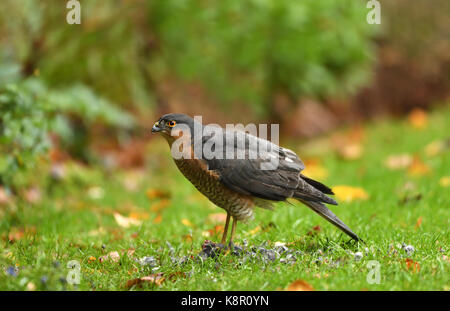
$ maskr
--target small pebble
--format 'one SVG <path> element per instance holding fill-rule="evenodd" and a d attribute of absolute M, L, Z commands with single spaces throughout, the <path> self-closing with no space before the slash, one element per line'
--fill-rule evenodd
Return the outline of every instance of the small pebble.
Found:
<path fill-rule="evenodd" d="M 362 252 L 356 252 L 354 255 L 355 262 L 356 261 L 360 261 L 363 257 L 363 256 Z"/>
<path fill-rule="evenodd" d="M 158 264 L 156 259 L 152 256 L 147 256 L 140 259 L 139 258 L 139 263 L 143 266 L 145 266 L 156 267 Z"/>
<path fill-rule="evenodd" d="M 411 245 L 404 245 L 403 250 L 404 248 L 404 250 L 407 254 L 408 256 L 412 255 L 415 251 L 415 248 Z"/>

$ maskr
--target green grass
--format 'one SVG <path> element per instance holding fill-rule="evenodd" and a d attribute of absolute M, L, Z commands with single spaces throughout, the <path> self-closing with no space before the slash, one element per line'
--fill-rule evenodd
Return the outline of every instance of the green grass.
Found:
<path fill-rule="evenodd" d="M 278 204 L 274 212 L 258 208 L 255 220 L 246 224 L 238 223 L 236 244 L 241 244 L 244 238 L 253 246 L 265 242 L 271 247 L 276 241 L 290 243 L 289 247 L 304 252 L 293 265 L 276 262 L 241 262 L 241 258 L 228 254 L 204 261 L 192 260 L 183 265 L 172 264 L 166 240 L 175 247 L 175 256 L 197 256 L 205 239 L 220 240 L 219 234 L 206 238 L 202 233 L 214 227 L 207 215 L 223 211 L 207 201 L 182 177 L 169 157 L 169 150 L 162 138 L 155 138 L 147 145 L 145 170 L 140 172 L 115 171 L 105 172 L 72 164 L 68 166 L 64 181 L 55 182 L 44 176 L 48 167 L 43 165 L 34 178 L 44 194 L 38 203 L 31 204 L 19 199 L 8 205 L 0 205 L 0 290 L 23 290 L 35 288 L 39 290 L 127 290 L 126 281 L 159 272 L 163 272 L 167 279 L 160 286 L 148 282 L 130 289 L 169 290 L 284 290 L 292 282 L 299 279 L 306 281 L 317 290 L 449 290 L 449 216 L 450 196 L 449 189 L 439 184 L 441 177 L 450 175 L 450 160 L 448 149 L 432 157 L 425 153 L 425 146 L 433 141 L 447 139 L 450 132 L 450 109 L 446 107 L 430 115 L 428 126 L 421 130 L 415 129 L 405 120 L 382 121 L 366 126 L 362 158 L 355 160 L 343 160 L 331 149 L 329 139 L 325 138 L 303 145 L 287 144 L 303 158 L 320 158 L 321 166 L 328 171 L 328 176 L 321 180 L 328 185 L 347 185 L 361 187 L 371 196 L 368 200 L 342 202 L 332 210 L 364 240 L 366 244 L 349 243 L 349 238 L 301 204 Z M 390 170 L 384 164 L 388 155 L 406 153 L 419 156 L 430 169 L 428 174 L 413 177 L 405 170 Z M 158 215 L 150 209 L 162 199 L 148 199 L 146 189 L 161 189 L 170 192 L 169 205 L 161 211 L 159 224 L 153 221 Z M 130 212 L 148 213 L 149 218 L 144 220 L 141 225 L 124 228 L 117 224 L 113 215 L 115 211 L 127 217 Z M 77 260 L 81 267 L 81 283 L 76 286 L 62 282 L 69 270 L 66 266 L 70 260 Z M 369 269 L 367 265 L 373 259 L 380 263 L 380 284 L 369 284 L 366 280 Z M 156 272 L 142 266 L 133 259 L 153 255 L 161 266 Z M 118 262 L 100 262 L 97 258 L 116 250 L 122 255 Z M 104 192 L 104 197 L 95 199 L 89 195 L 90 187 L 100 187 Z M 401 247 L 402 243 L 412 245 L 416 251 L 409 257 Z M 137 190 L 129 191 L 123 185 L 131 180 L 137 182 Z M 13 276 L 6 272 L 9 266 L 19 267 L 17 275 Z M 407 268 L 407 258 L 418 265 L 420 269 Z M 316 235 L 307 234 L 317 224 L 322 228 Z M 11 241 L 7 238 L 22 230 L 24 234 Z M 359 251 L 365 255 L 357 262 L 353 254 Z M 125 254 L 130 248 L 136 250 L 131 258 Z M 414 198 L 418 195 L 421 199 L 411 199 L 402 204 L 405 197 Z M 192 225 L 183 224 L 183 219 L 189 220 Z M 416 225 L 420 217 L 421 225 Z"/>

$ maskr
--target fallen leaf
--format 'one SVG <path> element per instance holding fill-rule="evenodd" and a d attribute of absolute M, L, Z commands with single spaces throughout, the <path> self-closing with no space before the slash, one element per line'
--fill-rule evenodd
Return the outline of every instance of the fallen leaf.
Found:
<path fill-rule="evenodd" d="M 146 192 L 147 197 L 151 200 L 159 198 L 160 199 L 166 199 L 170 198 L 171 195 L 170 192 L 157 189 L 149 188 Z"/>
<path fill-rule="evenodd" d="M 133 225 L 139 225 L 143 222 L 141 221 L 136 219 L 130 218 L 123 216 L 118 213 L 115 212 L 113 215 L 118 225 L 122 227 L 127 228 Z"/>
<path fill-rule="evenodd" d="M 355 143 L 351 143 L 344 145 L 337 149 L 338 150 L 338 154 L 344 159 L 349 160 L 354 160 L 358 159 L 362 156 L 363 150 L 363 148 L 361 144 Z"/>
<path fill-rule="evenodd" d="M 118 252 L 117 251 L 113 251 L 104 256 L 99 257 L 99 261 L 101 262 L 105 262 L 110 260 L 114 262 L 118 262 L 120 260 L 120 256 Z"/>
<path fill-rule="evenodd" d="M 153 219 L 153 223 L 157 224 L 160 223 L 161 223 L 162 219 L 162 215 L 160 214 L 159 214 Z"/>
<path fill-rule="evenodd" d="M 302 172 L 302 174 L 310 178 L 315 179 L 321 180 L 325 179 L 328 175 L 328 171 L 322 166 L 319 159 L 308 159 L 304 161 L 305 167 L 305 168 Z"/>
<path fill-rule="evenodd" d="M 149 218 L 149 214 L 145 212 L 131 212 L 129 215 L 129 217 L 137 220 L 145 220 Z"/>
<path fill-rule="evenodd" d="M 363 151 L 363 147 L 362 143 L 365 137 L 365 132 L 363 127 L 359 126 L 356 126 L 346 133 L 342 134 L 341 133 L 334 135 L 331 139 L 332 144 L 340 157 L 346 160 L 355 160 L 361 158 Z"/>
<path fill-rule="evenodd" d="M 408 173 L 409 175 L 419 177 L 427 174 L 430 172 L 430 168 L 424 163 L 422 161 L 417 155 L 416 158 L 415 156 L 411 165 L 410 165 L 408 169 Z"/>
<path fill-rule="evenodd" d="M 135 252 L 135 249 L 130 249 L 128 250 L 127 251 L 127 256 L 131 258 L 131 256 L 132 258 Z"/>
<path fill-rule="evenodd" d="M 422 222 L 422 216 L 420 216 L 417 220 L 415 227 L 418 228 L 421 226 Z"/>
<path fill-rule="evenodd" d="M 413 158 L 411 155 L 407 154 L 400 154 L 398 155 L 392 155 L 387 158 L 385 162 L 385 165 L 389 168 L 393 170 L 404 169 L 408 168 L 413 162 Z"/>
<path fill-rule="evenodd" d="M 408 258 L 407 257 L 405 261 L 407 270 L 412 271 L 414 273 L 419 272 L 420 270 L 420 266 L 418 262 L 414 262 L 412 259 Z"/>
<path fill-rule="evenodd" d="M 92 256 L 91 256 L 87 259 L 91 262 L 96 260 L 96 257 Z"/>
<path fill-rule="evenodd" d="M 357 200 L 367 200 L 369 197 L 368 193 L 362 188 L 360 187 L 355 187 L 343 185 L 339 185 L 332 188 L 332 189 L 335 194 L 337 199 L 343 201 L 349 202 Z"/>
<path fill-rule="evenodd" d="M 127 281 L 126 285 L 127 289 L 137 285 L 141 286 L 144 283 L 155 284 L 156 286 L 160 286 L 165 280 L 165 278 L 162 273 L 158 273 L 154 274 L 150 274 L 152 275 L 142 277 Z"/>
<path fill-rule="evenodd" d="M 450 176 L 445 176 L 440 178 L 439 183 L 442 187 L 449 187 L 450 185 Z"/>
<path fill-rule="evenodd" d="M 439 154 L 445 149 L 445 145 L 444 141 L 434 141 L 430 143 L 425 147 L 425 152 L 427 156 L 435 156 Z"/>
<path fill-rule="evenodd" d="M 289 285 L 287 289 L 289 291 L 314 291 L 314 289 L 310 284 L 303 280 L 296 280 Z"/>
<path fill-rule="evenodd" d="M 182 219 L 181 223 L 182 221 L 182 225 L 183 223 L 185 226 L 192 227 L 193 227 L 193 224 L 187 219 Z"/>
<path fill-rule="evenodd" d="M 409 122 L 411 126 L 417 129 L 423 129 L 427 126 L 428 122 L 428 118 L 427 113 L 423 110 L 419 108 L 415 108 L 409 113 L 408 118 Z"/>
<path fill-rule="evenodd" d="M 168 207 L 170 205 L 170 201 L 168 199 L 164 199 L 162 200 L 157 202 L 152 205 L 151 204 L 150 210 L 153 212 L 159 212 L 164 209 Z"/>

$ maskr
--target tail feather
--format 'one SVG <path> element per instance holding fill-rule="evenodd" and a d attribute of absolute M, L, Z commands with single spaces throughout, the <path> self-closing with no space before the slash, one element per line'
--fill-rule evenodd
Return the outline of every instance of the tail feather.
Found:
<path fill-rule="evenodd" d="M 349 236 L 355 240 L 358 241 L 362 241 L 362 239 L 357 235 L 345 224 L 330 210 L 326 207 L 323 203 L 315 201 L 311 201 L 299 199 L 301 202 L 310 208 L 318 214 L 347 234 Z"/>

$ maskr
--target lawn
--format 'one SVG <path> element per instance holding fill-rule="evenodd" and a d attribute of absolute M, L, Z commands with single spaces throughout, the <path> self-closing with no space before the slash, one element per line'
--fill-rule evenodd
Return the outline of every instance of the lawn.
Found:
<path fill-rule="evenodd" d="M 341 130 L 328 136 L 306 142 L 284 141 L 283 145 L 296 151 L 307 165 L 307 174 L 337 189 L 339 205 L 331 209 L 366 242 L 355 243 L 333 226 L 299 203 L 277 205 L 275 212 L 258 208 L 254 222 L 238 223 L 235 243 L 244 249 L 240 256 L 226 250 L 214 258 L 198 257 L 205 240 L 220 241 L 223 211 L 204 198 L 178 171 L 170 158 L 169 148 L 161 137 L 154 137 L 146 147 L 144 168 L 129 170 L 103 169 L 70 162 L 64 163 L 64 170 L 44 161 L 30 179 L 37 188 L 23 192 L 20 198 L 3 198 L 0 207 L 0 290 L 282 290 L 289 289 L 344 290 L 450 290 L 449 255 L 450 158 L 449 154 L 450 110 L 449 105 L 428 115 L 418 112 L 405 119 L 375 121 L 371 124 Z M 67 274 L 76 272 L 78 266 L 80 274 L 80 284 L 67 284 Z M 376 273 L 377 264 L 379 269 L 379 282 L 368 282 Z M 53 166 L 53 178 L 45 174 Z M 68 265 L 69 261 L 78 261 L 79 266 Z"/>

